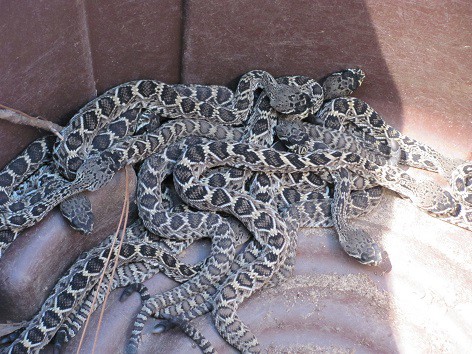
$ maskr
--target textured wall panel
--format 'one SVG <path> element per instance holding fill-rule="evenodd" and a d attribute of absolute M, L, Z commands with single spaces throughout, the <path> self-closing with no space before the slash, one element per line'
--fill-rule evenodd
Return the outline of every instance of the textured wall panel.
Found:
<path fill-rule="evenodd" d="M 116 1 L 107 0 L 99 1 L 86 1 L 86 14 L 93 61 L 94 77 L 99 94 L 111 87 L 127 81 L 145 78 L 155 79 L 167 82 L 174 83 L 179 81 L 181 42 L 181 2 L 173 0 L 154 1 L 150 0 L 141 1 L 139 0 L 122 2 L 118 6 Z"/>
<path fill-rule="evenodd" d="M 81 2 L 47 1 L 23 1 L 2 1 L 0 15 L 0 103 L 22 111 L 33 116 L 40 116 L 64 125 L 76 110 L 94 96 L 95 92 L 90 63 L 90 56 L 86 29 L 84 25 L 83 8 Z M 24 126 L 18 126 L 0 120 L 0 168 L 16 155 L 33 139 L 43 133 L 36 129 Z"/>

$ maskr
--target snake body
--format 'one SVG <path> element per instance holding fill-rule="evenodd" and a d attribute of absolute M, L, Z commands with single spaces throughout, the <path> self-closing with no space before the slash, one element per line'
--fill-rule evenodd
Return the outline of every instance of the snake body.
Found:
<path fill-rule="evenodd" d="M 353 131 L 353 128 L 359 132 L 365 132 L 379 141 L 384 141 L 388 139 L 395 142 L 401 150 L 400 162 L 415 167 L 440 173 L 446 177 L 450 177 L 452 171 L 466 161 L 448 158 L 434 149 L 416 140 L 406 136 L 396 129 L 386 123 L 382 116 L 375 111 L 372 107 L 365 102 L 357 98 L 351 97 L 339 97 L 325 103 L 321 109 L 316 114 L 316 121 L 325 127 L 335 130 L 344 130 Z"/>
<path fill-rule="evenodd" d="M 456 165 L 459 161 L 455 160 L 446 163 L 444 159 L 431 160 L 430 162 L 412 161 L 402 158 L 401 163 L 425 169 L 433 169 L 437 172 L 449 176 L 452 194 L 431 180 L 417 180 L 396 166 L 387 165 L 382 168 L 364 157 L 353 153 L 348 159 L 355 163 L 351 165 L 351 170 L 362 176 L 365 171 L 371 170 L 374 184 L 378 184 L 391 189 L 408 198 L 421 209 L 433 216 L 466 229 L 472 230 L 470 201 L 470 183 L 471 173 L 470 162 L 466 162 L 453 169 L 444 166 Z M 310 129 L 303 125 L 291 125 L 291 129 L 278 129 L 279 137 L 286 142 L 288 148 L 298 152 L 315 151 L 308 148 L 301 151 L 299 146 L 307 147 L 314 146 L 318 143 L 319 136 L 307 133 Z M 441 156 L 429 147 L 422 147 L 430 151 L 430 156 Z M 359 170 L 357 163 L 362 160 L 366 161 Z M 404 147 L 401 143 L 402 156 L 407 156 L 403 152 Z M 294 144 L 294 141 L 301 141 L 300 145 Z"/>
<path fill-rule="evenodd" d="M 143 324 L 150 315 L 159 319 L 158 332 L 176 324 L 207 353 L 215 351 L 211 345 L 188 321 L 210 311 L 221 337 L 242 352 L 260 352 L 256 336 L 237 316 L 238 305 L 258 289 L 276 285 L 292 273 L 296 254 L 297 232 L 301 227 L 335 227 L 343 249 L 361 263 L 377 265 L 382 261 L 382 251 L 369 235 L 350 224 L 350 218 L 362 215 L 379 203 L 382 186 L 396 191 L 430 214 L 471 230 L 472 169 L 470 163 L 446 158 L 433 149 L 405 136 L 385 123 L 378 113 L 361 100 L 346 97 L 362 83 L 365 74 L 359 69 L 349 69 L 329 75 L 322 84 L 302 76 L 275 78 L 263 71 L 251 71 L 242 77 L 235 92 L 221 86 L 167 84 L 152 80 L 133 81 L 111 89 L 81 109 L 62 132 L 64 141 L 55 141 L 53 137 L 39 138 L 0 172 L 0 250 L 5 249 L 23 229 L 36 223 L 58 203 L 74 226 L 85 231 L 92 229 L 90 212 L 80 193 L 85 190 L 95 190 L 107 183 L 120 168 L 144 161 L 139 172 L 138 202 L 140 219 L 127 229 L 125 240 L 121 248 L 110 244 L 110 237 L 98 247 L 83 254 L 58 282 L 40 311 L 7 349 L 11 353 L 37 352 L 56 335 L 57 348 L 75 335 L 88 314 L 96 308 L 92 303 L 93 291 L 99 291 L 98 304 L 102 301 L 106 283 L 113 287 L 130 285 L 142 295 L 143 306 L 137 317 L 127 351 L 136 353 Z M 192 266 L 180 262 L 176 256 L 193 242 L 203 237 L 212 239 L 211 253 L 203 263 Z M 418 181 L 396 165 L 406 164 L 440 173 L 451 180 L 452 194 L 433 183 Z M 140 283 L 156 272 L 162 272 L 183 284 L 162 294 L 150 295 Z M 108 268 L 105 272 L 105 284 L 96 284 L 109 253 L 116 256 L 118 273 L 113 279 Z M 244 242 L 246 247 L 236 256 L 235 247 Z M 166 178 L 173 175 L 173 187 Z M 300 122 L 303 118 L 317 125 Z"/>

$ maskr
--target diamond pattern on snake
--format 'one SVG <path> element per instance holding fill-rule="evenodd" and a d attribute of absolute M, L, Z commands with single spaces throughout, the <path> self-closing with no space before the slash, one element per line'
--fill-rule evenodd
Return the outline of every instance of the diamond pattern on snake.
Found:
<path fill-rule="evenodd" d="M 206 353 L 214 352 L 212 345 L 191 323 L 193 319 L 209 312 L 220 335 L 238 351 L 256 353 L 262 351 L 255 334 L 238 318 L 238 306 L 257 290 L 276 285 L 292 274 L 296 256 L 297 232 L 301 227 L 335 227 L 342 249 L 362 264 L 377 266 L 389 261 L 385 251 L 361 228 L 353 224 L 357 217 L 369 212 L 380 203 L 383 187 L 395 191 L 431 215 L 472 231 L 472 163 L 448 158 L 431 148 L 402 134 L 388 124 L 365 102 L 349 96 L 363 83 L 364 73 L 359 69 L 347 69 L 327 76 L 321 84 L 304 76 L 273 77 L 265 71 L 255 70 L 242 76 L 234 92 L 223 86 L 168 84 L 151 80 L 141 80 L 118 85 L 84 106 L 62 131 L 64 141 L 49 136 L 36 140 L 0 172 L 0 256 L 25 228 L 38 222 L 58 204 L 71 226 L 85 233 L 93 232 L 93 211 L 82 191 L 100 189 L 124 166 L 133 164 L 138 172 L 137 201 L 140 215 L 127 230 L 122 248 L 111 244 L 111 236 L 100 245 L 82 254 L 59 280 L 40 310 L 23 329 L 2 338 L 2 353 L 35 353 L 52 341 L 57 351 L 77 333 L 88 315 L 103 301 L 107 287 L 127 287 L 122 297 L 123 302 L 134 290 L 140 293 L 142 301 L 126 350 L 128 354 L 138 352 L 142 328 L 149 317 L 157 318 L 156 334 L 176 325 Z M 211 239 L 211 253 L 200 264 L 188 265 L 178 259 L 180 253 L 202 237 Z M 439 173 L 450 181 L 450 192 L 432 182 L 416 180 L 398 165 L 407 165 Z M 142 283 L 160 271 L 182 284 L 164 293 L 150 294 Z M 110 265 L 104 269 L 105 260 L 111 252 L 118 263 L 117 273 L 112 277 Z M 103 271 L 104 283 L 97 285 Z M 98 302 L 91 304 L 97 291 Z"/>

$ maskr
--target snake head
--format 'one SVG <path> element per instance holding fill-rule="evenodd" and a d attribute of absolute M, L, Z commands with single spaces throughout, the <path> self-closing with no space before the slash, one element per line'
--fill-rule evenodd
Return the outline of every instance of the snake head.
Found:
<path fill-rule="evenodd" d="M 349 95 L 361 85 L 365 77 L 365 73 L 360 69 L 356 68 L 357 69 L 348 69 L 341 71 L 333 73 L 326 77 L 323 82 L 323 88 L 325 96 L 325 99 L 330 99 L 347 96 Z"/>
<path fill-rule="evenodd" d="M 77 177 L 74 182 L 78 184 L 83 188 L 90 191 L 94 191 L 99 189 L 111 180 L 119 168 L 119 166 L 113 158 L 104 153 L 97 156 L 93 156 L 86 159 L 77 172 Z"/>
<path fill-rule="evenodd" d="M 458 166 L 452 171 L 450 180 L 453 193 L 456 198 L 465 204 L 467 204 L 469 207 L 472 206 L 472 162 L 467 162 Z"/>
<path fill-rule="evenodd" d="M 276 127 L 276 132 L 277 136 L 287 148 L 290 151 L 299 154 L 304 155 L 313 150 L 310 146 L 311 140 L 308 134 L 300 128 L 298 122 L 284 121 L 279 121 L 279 123 Z"/>
<path fill-rule="evenodd" d="M 352 69 L 347 69 L 341 72 L 341 75 L 343 79 L 347 82 L 348 82 L 348 88 L 352 91 L 356 90 L 362 83 L 365 78 L 365 74 L 363 70 L 359 68 L 353 68 L 355 69 L 350 68 Z"/>
<path fill-rule="evenodd" d="M 383 252 L 379 246 L 375 243 L 374 243 L 369 246 L 364 248 L 362 252 L 357 260 L 362 264 L 368 265 L 375 266 L 379 265 L 382 261 L 382 254 Z"/>
<path fill-rule="evenodd" d="M 311 99 L 309 95 L 296 86 L 292 86 L 283 84 L 279 84 L 275 87 L 267 90 L 267 93 L 270 99 L 270 103 L 273 108 L 277 111 L 284 114 L 300 114 L 308 110 L 311 104 Z"/>
<path fill-rule="evenodd" d="M 384 252 L 364 230 L 358 228 L 348 227 L 340 238 L 340 243 L 346 253 L 350 256 L 356 259 L 359 263 L 372 266 L 376 266 L 380 264 L 383 259 L 382 255 Z"/>
<path fill-rule="evenodd" d="M 262 76 L 263 85 L 266 93 L 270 100 L 270 104 L 277 112 L 284 114 L 300 114 L 304 112 L 307 112 L 311 104 L 311 99 L 309 93 L 303 91 L 299 85 L 290 85 L 286 83 L 277 82 L 274 77 L 267 73 Z"/>

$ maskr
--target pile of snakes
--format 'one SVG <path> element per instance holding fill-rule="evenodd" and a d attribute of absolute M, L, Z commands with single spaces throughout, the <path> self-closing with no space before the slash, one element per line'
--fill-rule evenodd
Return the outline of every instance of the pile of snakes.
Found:
<path fill-rule="evenodd" d="M 378 113 L 362 100 L 350 96 L 362 83 L 365 74 L 359 69 L 346 69 L 327 76 L 320 83 L 303 76 L 274 77 L 264 71 L 254 70 L 242 76 L 235 91 L 223 86 L 168 84 L 152 80 L 140 80 L 119 85 L 85 105 L 62 131 L 63 141 L 50 135 L 36 140 L 0 171 L 0 256 L 25 228 L 33 226 L 57 205 L 72 227 L 86 234 L 93 232 L 93 213 L 90 202 L 81 192 L 99 190 L 125 165 L 133 165 L 138 174 L 137 201 L 139 216 L 127 229 L 122 246 L 112 244 L 112 234 L 98 246 L 82 254 L 59 280 L 40 310 L 26 326 L 1 339 L 3 353 L 34 353 L 52 341 L 57 349 L 76 335 L 89 314 L 99 306 L 107 290 L 125 286 L 122 301 L 137 291 L 143 301 L 125 352 L 137 353 L 142 330 L 149 317 L 158 318 L 157 333 L 177 325 L 206 353 L 214 352 L 212 345 L 191 323 L 192 319 L 210 312 L 218 332 L 228 343 L 241 352 L 257 353 L 261 350 L 255 335 L 238 317 L 238 306 L 258 289 L 276 285 L 291 275 L 295 262 L 298 229 L 305 227 L 334 227 L 343 250 L 362 264 L 377 266 L 385 260 L 385 252 L 363 229 L 351 225 L 351 220 L 369 212 L 380 203 L 383 188 L 393 190 L 430 215 L 472 231 L 472 162 L 451 159 L 389 126 Z M 211 239 L 211 253 L 199 264 L 186 264 L 178 258 L 179 254 L 202 237 Z M 160 271 L 181 284 L 163 293 L 151 295 L 142 283 Z M 419 180 L 411 176 L 401 165 L 437 172 L 449 181 L 450 188 L 443 188 L 431 180 Z M 109 255 L 117 262 L 117 272 L 111 273 L 112 262 L 106 266 Z M 98 302 L 91 301 L 98 291 Z M 104 272 L 103 283 L 97 282 Z"/>

